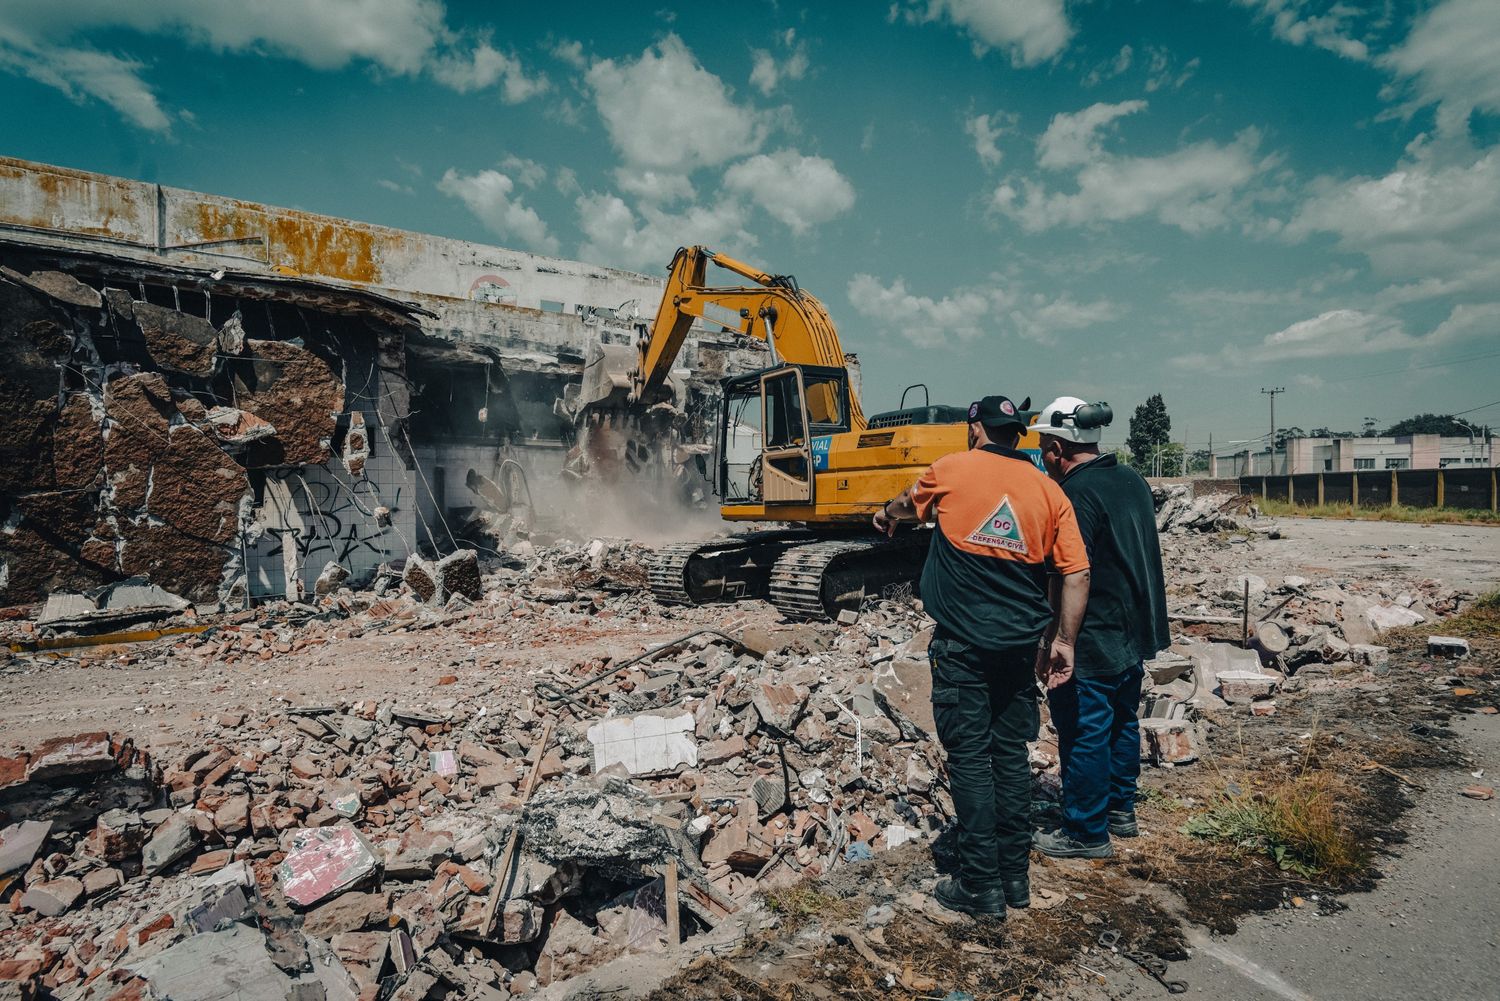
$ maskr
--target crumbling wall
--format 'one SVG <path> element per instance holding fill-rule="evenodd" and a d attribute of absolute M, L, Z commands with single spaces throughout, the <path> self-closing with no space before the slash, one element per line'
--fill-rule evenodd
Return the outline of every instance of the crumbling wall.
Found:
<path fill-rule="evenodd" d="M 261 594 L 287 593 L 288 566 L 306 587 L 330 558 L 358 575 L 415 550 L 415 477 L 403 455 L 408 395 L 404 378 L 403 338 L 410 317 L 393 312 L 378 317 L 365 305 L 340 300 L 340 293 L 218 284 L 219 277 L 165 270 L 160 273 L 95 256 L 49 257 L 0 247 L 0 605 L 21 604 L 138 575 L 191 601 L 243 600 L 247 586 Z"/>

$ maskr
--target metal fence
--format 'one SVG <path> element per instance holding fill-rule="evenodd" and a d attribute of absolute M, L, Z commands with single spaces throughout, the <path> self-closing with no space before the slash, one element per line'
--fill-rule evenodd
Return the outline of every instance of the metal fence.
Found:
<path fill-rule="evenodd" d="M 1455 508 L 1497 511 L 1497 472 L 1495 468 L 1449 468 L 1404 470 L 1338 472 L 1269 476 L 1246 476 L 1239 479 L 1239 490 L 1244 493 L 1303 506 L 1330 504 L 1350 504 L 1360 507 L 1406 506 L 1424 508 Z"/>

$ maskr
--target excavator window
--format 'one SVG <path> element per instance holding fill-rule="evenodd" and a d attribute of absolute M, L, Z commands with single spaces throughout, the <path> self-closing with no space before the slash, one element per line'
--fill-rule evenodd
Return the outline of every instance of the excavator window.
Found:
<path fill-rule="evenodd" d="M 803 412 L 803 402 L 798 383 L 794 377 L 782 377 L 767 380 L 765 384 L 765 448 L 785 448 L 803 444 L 806 425 Z"/>

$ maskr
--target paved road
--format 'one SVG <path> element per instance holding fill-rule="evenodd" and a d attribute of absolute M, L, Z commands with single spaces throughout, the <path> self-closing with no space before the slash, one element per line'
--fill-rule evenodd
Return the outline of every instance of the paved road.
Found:
<path fill-rule="evenodd" d="M 1500 588 L 1500 526 L 1425 525 L 1393 522 L 1294 518 L 1277 518 L 1285 538 L 1257 542 L 1256 559 L 1284 564 L 1284 572 L 1299 572 L 1311 578 L 1329 574 L 1352 579 L 1393 574 L 1438 578 L 1450 586 L 1482 593 Z"/>
<path fill-rule="evenodd" d="M 1473 999 L 1500 996 L 1500 800 L 1484 802 L 1461 798 L 1456 790 L 1475 781 L 1466 771 L 1429 772 L 1430 787 L 1419 796 L 1409 843 L 1385 867 L 1387 875 L 1374 892 L 1344 897 L 1349 910 L 1320 918 L 1309 909 L 1276 912 L 1246 919 L 1236 935 L 1215 939 L 1199 931 L 1190 961 L 1172 964 L 1172 975 L 1190 983 L 1187 997 L 1204 996 L 1236 1001 L 1384 1001 L 1388 999 Z M 1468 716 L 1455 719 L 1454 728 L 1468 740 L 1489 786 L 1500 776 L 1500 716 Z"/>

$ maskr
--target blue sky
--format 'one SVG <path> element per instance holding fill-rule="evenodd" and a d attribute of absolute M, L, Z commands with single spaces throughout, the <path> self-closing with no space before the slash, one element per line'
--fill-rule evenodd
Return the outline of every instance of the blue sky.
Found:
<path fill-rule="evenodd" d="M 961 403 L 986 392 L 1107 398 L 1123 417 L 1155 391 L 1194 448 L 1266 433 L 1266 387 L 1279 386 L 1278 424 L 1356 428 L 1367 415 L 1384 425 L 1418 411 L 1459 412 L 1500 401 L 1500 9 L 1496 0 L 1153 0 L 899 0 L 895 3 L 526 4 L 417 0 L 6 0 L 0 7 L 0 153 L 657 273 L 680 243 L 701 243 L 797 278 L 829 306 L 847 347 L 862 355 L 867 412 L 892 407 L 906 383 L 927 382 L 936 400 Z M 1500 405 L 1470 415 L 1496 424 Z"/>

